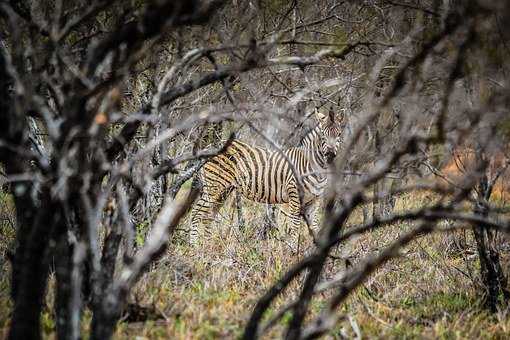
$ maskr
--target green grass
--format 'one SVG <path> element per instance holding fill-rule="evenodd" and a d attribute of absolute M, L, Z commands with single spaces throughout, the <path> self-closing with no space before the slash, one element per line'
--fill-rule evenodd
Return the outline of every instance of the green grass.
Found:
<path fill-rule="evenodd" d="M 248 225 L 243 233 L 237 229 L 236 216 L 232 211 L 234 206 L 230 200 L 225 205 L 216 224 L 211 226 L 213 237 L 199 249 L 190 248 L 185 242 L 186 234 L 184 228 L 180 229 L 168 251 L 153 269 L 144 275 L 131 294 L 130 300 L 154 308 L 166 317 L 162 320 L 132 323 L 120 322 L 115 336 L 118 340 L 138 337 L 150 339 L 239 338 L 257 299 L 298 260 L 285 243 L 274 237 L 262 241 L 256 238 L 263 221 L 262 206 L 248 202 L 244 206 L 244 217 Z M 473 273 L 475 281 L 478 262 L 475 257 L 468 257 L 448 249 L 448 234 L 436 234 L 417 240 L 405 249 L 406 257 L 393 260 L 378 270 L 338 308 L 337 312 L 345 316 L 331 332 L 329 338 L 338 339 L 342 336 L 356 337 L 353 324 L 357 325 L 363 338 L 396 339 L 458 339 L 462 338 L 503 339 L 510 330 L 510 320 L 504 312 L 491 316 L 481 309 L 475 283 L 458 271 Z M 411 226 L 404 224 L 396 224 L 385 229 L 362 236 L 343 245 L 343 249 L 356 261 L 389 243 Z M 6 332 L 11 304 L 9 297 L 9 266 L 4 266 L 0 275 L 0 335 Z M 299 281 L 290 285 L 271 307 L 264 319 L 268 320 L 277 313 L 278 308 L 287 304 L 299 294 Z M 51 311 L 53 298 L 51 293 L 46 300 L 47 307 L 42 317 L 43 330 L 46 338 L 55 337 L 55 326 Z M 309 318 L 321 312 L 332 293 L 326 293 L 312 299 Z M 332 261 L 325 267 L 324 278 L 331 278 L 345 267 L 341 261 Z M 287 313 L 266 338 L 279 338 L 291 316 Z M 419 198 L 406 196 L 397 202 L 397 209 L 408 209 L 418 205 Z M 91 316 L 89 311 L 85 311 L 83 327 L 86 339 Z M 7 249 L 15 234 L 11 233 L 0 245 L 1 249 Z M 360 222 L 361 210 L 350 219 L 350 223 Z M 474 251 L 473 240 L 467 237 L 465 241 L 470 251 Z M 508 268 L 508 254 L 502 254 L 504 268 Z M 281 231 L 273 232 L 273 236 L 286 237 Z M 465 237 L 460 232 L 455 237 Z M 48 287 L 53 287 L 53 277 Z"/>

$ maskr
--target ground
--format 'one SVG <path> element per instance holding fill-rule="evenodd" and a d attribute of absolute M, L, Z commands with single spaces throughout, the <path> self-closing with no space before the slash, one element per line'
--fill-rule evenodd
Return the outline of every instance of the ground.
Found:
<path fill-rule="evenodd" d="M 213 237 L 198 249 L 190 248 L 183 240 L 186 231 L 182 230 L 176 234 L 168 251 L 139 282 L 131 296 L 131 301 L 156 310 L 163 318 L 143 322 L 126 320 L 120 323 L 115 336 L 117 339 L 192 338 L 238 338 L 258 297 L 297 260 L 298 256 L 291 253 L 287 244 L 273 234 L 267 239 L 260 239 L 263 206 L 245 202 L 244 211 L 246 230 L 240 231 L 237 227 L 232 202 L 227 202 L 214 228 Z M 403 251 L 403 256 L 388 263 L 351 295 L 338 311 L 346 317 L 327 338 L 357 337 L 368 338 L 505 338 L 510 331 L 510 318 L 505 311 L 492 315 L 485 312 L 480 304 L 477 256 L 468 231 L 459 231 L 454 234 L 439 233 L 418 239 Z M 383 230 L 364 235 L 341 246 L 343 254 L 351 256 L 354 262 L 389 243 L 410 226 L 399 223 Z M 0 250 L 2 254 L 0 280 L 0 334 L 6 333 L 11 304 L 8 293 L 10 269 L 4 258 L 8 243 L 12 238 L 12 227 L 3 223 Z M 49 293 L 43 320 L 45 338 L 55 338 L 54 322 L 51 315 L 52 297 Z M 297 282 L 290 287 L 271 309 L 270 314 L 297 293 L 299 286 Z M 426 198 L 420 197 L 401 197 L 397 203 L 397 209 L 406 209 Z M 330 277 L 345 267 L 343 261 L 335 261 L 328 264 L 324 277 Z M 289 318 L 285 316 L 282 321 L 266 338 L 276 338 Z M 312 313 L 319 311 L 326 298 L 327 294 L 313 300 Z M 350 222 L 354 224 L 361 215 L 360 211 Z M 505 253 L 503 257 L 506 269 L 509 254 Z M 86 313 L 84 320 L 90 320 L 90 314 Z M 221 228 L 218 224 L 230 226 Z"/>

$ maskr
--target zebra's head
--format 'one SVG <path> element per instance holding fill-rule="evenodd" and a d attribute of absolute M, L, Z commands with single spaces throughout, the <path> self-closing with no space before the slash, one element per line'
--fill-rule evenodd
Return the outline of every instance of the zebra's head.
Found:
<path fill-rule="evenodd" d="M 326 115 L 315 109 L 315 114 L 319 123 L 319 127 L 321 138 L 321 148 L 325 156 L 328 163 L 332 162 L 338 152 L 341 141 L 341 136 L 343 129 L 345 126 L 345 114 L 343 109 L 339 113 L 335 113 L 332 106 L 327 115 Z"/>

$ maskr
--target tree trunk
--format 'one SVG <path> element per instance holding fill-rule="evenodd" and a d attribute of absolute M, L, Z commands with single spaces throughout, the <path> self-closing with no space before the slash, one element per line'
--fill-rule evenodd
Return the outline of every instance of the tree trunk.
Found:
<path fill-rule="evenodd" d="M 9 339 L 41 339 L 40 317 L 42 310 L 44 293 L 45 293 L 49 269 L 49 260 L 50 240 L 54 234 L 55 229 L 61 223 L 59 208 L 52 203 L 49 193 L 42 197 L 39 215 L 29 227 L 19 227 L 18 232 L 23 231 L 27 232 L 28 237 L 23 237 L 24 242 L 17 247 L 15 257 L 13 275 L 13 284 L 17 284 L 14 299 L 14 306 L 9 334 Z M 17 206 L 17 210 L 24 207 Z"/>
<path fill-rule="evenodd" d="M 393 179 L 382 179 L 374 185 L 374 195 L 379 196 L 386 195 L 384 198 L 380 199 L 376 202 L 374 202 L 373 207 L 372 218 L 384 218 L 390 216 L 393 212 L 395 204 L 395 197 L 389 194 L 393 185 Z"/>
<path fill-rule="evenodd" d="M 499 252 L 497 248 L 496 242 L 495 232 L 491 230 L 486 226 L 482 224 L 473 227 L 473 232 L 480 261 L 480 272 L 484 293 L 484 301 L 487 308 L 493 313 L 497 311 L 497 306 L 501 303 L 506 304 L 510 297 L 510 293 L 507 288 L 507 280 L 502 269 L 501 265 Z M 474 213 L 484 218 L 488 216 L 488 210 L 487 203 L 491 195 L 492 188 L 488 183 L 487 176 L 483 176 L 479 184 L 479 188 L 480 192 L 474 208 Z"/>
<path fill-rule="evenodd" d="M 72 261 L 72 250 L 68 240 L 67 234 L 63 233 L 57 242 L 56 255 L 54 258 L 56 282 L 56 298 L 55 305 L 56 317 L 57 339 L 72 339 L 72 333 L 71 324 L 69 318 L 72 312 L 71 307 L 71 283 Z"/>
<path fill-rule="evenodd" d="M 48 272 L 48 267 L 46 250 L 52 225 L 53 210 L 49 203 L 51 198 L 46 194 L 46 201 L 41 200 L 40 207 L 32 196 L 34 188 L 31 181 L 20 181 L 10 186 L 16 208 L 16 242 L 14 255 L 12 260 L 11 295 L 14 304 L 9 333 L 9 339 L 37 339 L 41 338 L 40 325 L 40 316 Z M 13 109 L 13 102 L 8 90 L 13 82 L 7 70 L 7 64 L 4 55 L 0 52 L 0 126 L 2 126 L 2 138 L 11 145 L 20 146 L 28 146 L 26 131 L 28 131 L 26 118 L 17 116 Z M 30 164 L 10 148 L 0 146 L 0 161 L 4 165 L 6 175 L 20 174 L 30 170 Z"/>

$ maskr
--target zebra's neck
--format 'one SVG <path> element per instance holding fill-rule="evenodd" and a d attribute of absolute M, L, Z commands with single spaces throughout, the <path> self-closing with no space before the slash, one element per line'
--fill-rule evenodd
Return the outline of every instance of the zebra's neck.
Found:
<path fill-rule="evenodd" d="M 314 166 L 318 168 L 315 170 L 323 170 L 328 168 L 328 165 L 325 154 L 325 150 L 323 150 L 323 144 L 321 140 L 321 133 L 320 128 L 321 127 L 317 126 L 304 136 L 300 142 L 297 147 L 298 148 L 303 150 L 307 154 L 308 158 Z"/>
<path fill-rule="evenodd" d="M 293 164 L 297 175 L 300 176 L 306 192 L 312 195 L 307 198 L 320 196 L 322 194 L 327 183 L 327 179 L 326 170 L 328 166 L 323 148 L 323 144 L 321 140 L 320 130 L 317 126 L 307 134 L 296 147 L 292 147 L 284 150 L 284 152 L 288 158 Z"/>

